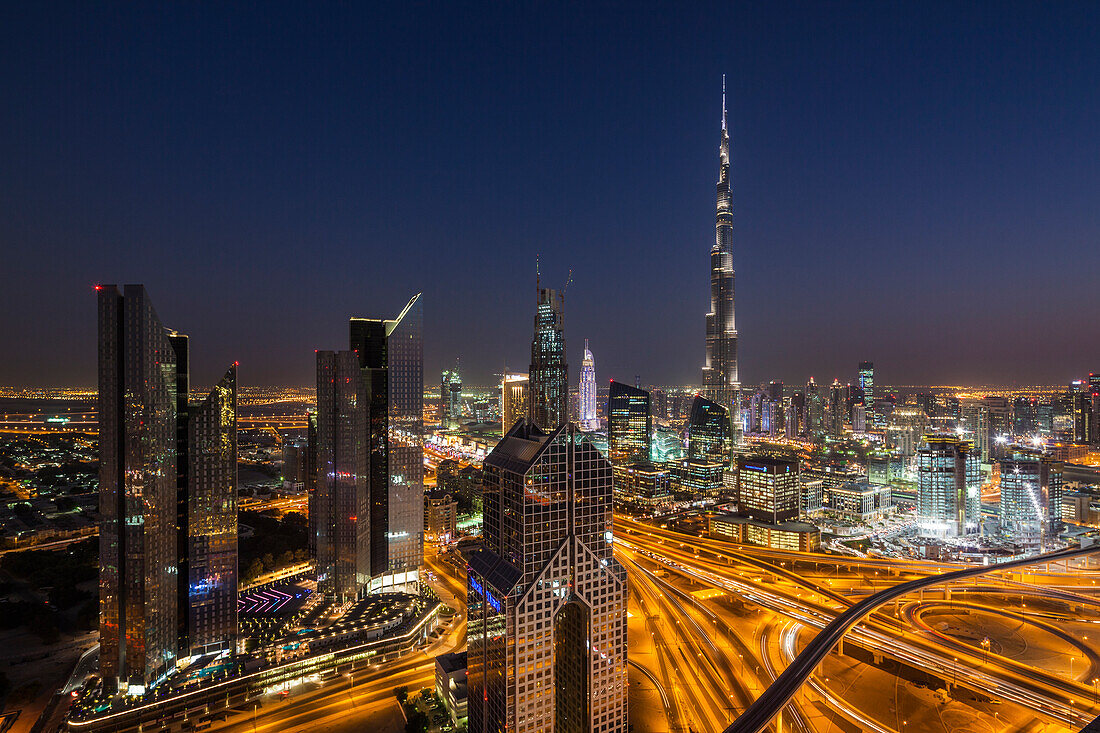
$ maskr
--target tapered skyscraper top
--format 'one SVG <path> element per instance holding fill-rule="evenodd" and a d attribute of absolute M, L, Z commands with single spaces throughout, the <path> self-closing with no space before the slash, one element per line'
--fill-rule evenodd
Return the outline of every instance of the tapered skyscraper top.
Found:
<path fill-rule="evenodd" d="M 722 125 L 720 141 L 720 167 L 717 185 L 716 238 L 711 250 L 711 306 L 706 318 L 707 329 L 706 342 L 706 361 L 703 371 L 704 394 L 710 399 L 728 409 L 736 417 L 737 411 L 734 402 L 740 385 L 737 358 L 737 337 L 734 308 L 734 274 L 732 245 L 733 223 L 732 199 L 730 179 L 730 147 L 726 113 L 725 80 L 723 76 L 722 113 Z"/>

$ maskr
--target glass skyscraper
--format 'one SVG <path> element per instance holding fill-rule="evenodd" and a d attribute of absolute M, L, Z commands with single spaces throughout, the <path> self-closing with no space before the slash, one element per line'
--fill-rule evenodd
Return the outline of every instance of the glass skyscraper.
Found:
<path fill-rule="evenodd" d="M 1002 534 L 1012 542 L 1026 547 L 1041 548 L 1047 538 L 1056 536 L 1061 527 L 1062 479 L 1063 463 L 1033 451 L 1015 450 L 1012 457 L 999 460 L 1000 478 L 1000 521 Z"/>
<path fill-rule="evenodd" d="M 700 395 L 696 395 L 692 404 L 688 428 L 688 457 L 699 458 L 729 466 L 731 457 L 731 442 L 729 413 L 725 407 Z"/>
<path fill-rule="evenodd" d="M 417 293 L 394 320 L 352 318 L 349 325 L 351 349 L 358 354 L 364 392 L 369 412 L 366 436 L 369 449 L 370 541 L 370 591 L 396 590 L 417 584 L 423 546 L 423 318 L 421 295 Z"/>
<path fill-rule="evenodd" d="M 237 637 L 238 539 L 237 474 L 237 365 L 233 364 L 201 403 L 189 405 L 187 419 L 188 447 L 187 577 L 189 597 L 187 619 L 188 648 L 192 656 L 218 651 L 234 651 Z"/>
<path fill-rule="evenodd" d="M 452 429 L 458 427 L 461 420 L 462 406 L 462 384 L 456 363 L 455 369 L 442 371 L 440 397 L 440 418 L 441 427 L 445 429 Z"/>
<path fill-rule="evenodd" d="M 528 420 L 546 430 L 552 430 L 567 421 L 568 387 L 563 320 L 564 294 L 554 289 L 537 287 L 538 298 L 531 352 L 531 362 L 529 372 L 529 401 Z"/>
<path fill-rule="evenodd" d="M 505 372 L 502 379 L 501 390 L 502 435 L 506 434 L 511 427 L 519 420 L 526 418 L 528 413 L 529 389 L 529 376 L 525 374 L 509 373 Z"/>
<path fill-rule="evenodd" d="M 165 678 L 182 658 L 204 650 L 233 649 L 236 640 L 237 547 L 236 465 L 236 365 L 232 366 L 205 401 L 189 406 L 188 338 L 163 327 L 142 285 L 98 286 L 98 365 L 100 548 L 100 668 L 106 690 L 139 695 Z"/>
<path fill-rule="evenodd" d="M 650 407 L 650 396 L 647 391 L 619 382 L 611 381 L 609 389 L 608 410 L 608 457 L 613 465 L 625 465 L 633 463 L 649 461 L 652 430 Z"/>
<path fill-rule="evenodd" d="M 595 377 L 594 358 L 588 346 L 588 340 L 585 338 L 582 366 L 578 394 L 578 410 L 579 422 L 582 429 L 588 431 L 598 430 L 600 426 L 597 416 L 596 385 Z"/>
<path fill-rule="evenodd" d="M 587 437 L 566 424 L 548 433 L 523 420 L 515 425 L 484 461 L 484 547 L 470 556 L 467 571 L 469 723 L 470 731 L 627 733 L 627 701 L 626 574 L 612 554 L 612 466 Z"/>
<path fill-rule="evenodd" d="M 734 302 L 733 227 L 733 212 L 730 173 L 730 142 L 726 119 L 725 84 L 723 76 L 722 122 L 719 153 L 720 157 L 719 178 L 717 184 L 716 228 L 715 241 L 711 249 L 711 269 L 710 310 L 706 316 L 706 358 L 703 370 L 703 392 L 707 398 L 727 408 L 734 420 L 738 419 L 740 389 Z"/>
<path fill-rule="evenodd" d="M 313 503 L 316 552 L 315 561 L 318 591 L 328 598 L 341 602 L 356 598 L 370 579 L 371 521 L 368 479 L 367 401 L 361 381 L 358 355 L 353 351 L 318 351 L 316 355 L 317 367 L 317 408 L 316 419 L 317 471 Z"/>
<path fill-rule="evenodd" d="M 978 456 L 970 441 L 964 440 L 953 434 L 927 434 L 917 452 L 918 464 L 917 523 L 920 534 L 927 536 L 952 537 L 978 532 L 980 519 L 980 491 L 981 481 Z"/>

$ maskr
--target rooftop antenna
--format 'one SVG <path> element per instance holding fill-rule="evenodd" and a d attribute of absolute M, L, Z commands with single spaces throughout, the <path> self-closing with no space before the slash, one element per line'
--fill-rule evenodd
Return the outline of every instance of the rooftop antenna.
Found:
<path fill-rule="evenodd" d="M 562 290 L 563 297 L 572 281 L 573 279 L 573 271 L 571 267 L 568 274 L 566 285 L 565 285 Z"/>

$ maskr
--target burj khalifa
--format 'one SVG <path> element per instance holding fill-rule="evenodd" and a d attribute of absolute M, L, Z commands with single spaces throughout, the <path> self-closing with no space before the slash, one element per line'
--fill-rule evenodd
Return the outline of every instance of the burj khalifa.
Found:
<path fill-rule="evenodd" d="M 705 396 L 730 410 L 734 425 L 738 427 L 740 386 L 737 356 L 737 335 L 734 306 L 733 225 L 733 216 L 730 177 L 730 143 L 726 117 L 725 80 L 723 75 L 722 116 L 719 178 L 717 184 L 716 236 L 711 251 L 711 306 L 706 318 L 706 361 L 703 370 L 703 387 Z"/>

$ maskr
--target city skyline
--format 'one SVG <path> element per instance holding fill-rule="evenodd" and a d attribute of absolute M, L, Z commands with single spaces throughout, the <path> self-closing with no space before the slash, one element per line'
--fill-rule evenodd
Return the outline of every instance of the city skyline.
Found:
<path fill-rule="evenodd" d="M 0 384 L 92 385 L 85 303 L 94 282 L 142 282 L 157 293 L 160 309 L 210 347 L 193 366 L 212 380 L 222 362 L 240 360 L 253 384 L 309 384 L 312 367 L 307 354 L 316 342 L 337 343 L 336 313 L 390 311 L 411 291 L 425 291 L 427 374 L 461 358 L 469 384 L 491 384 L 502 363 L 523 369 L 528 286 L 540 253 L 546 281 L 559 286 L 575 270 L 566 338 L 598 344 L 602 373 L 656 383 L 695 383 L 703 353 L 707 249 L 721 75 L 727 74 L 736 216 L 742 383 L 846 376 L 859 359 L 876 361 L 881 383 L 1063 383 L 1100 356 L 1096 342 L 1074 337 L 1100 304 L 1088 275 L 1098 265 L 1094 128 L 1100 107 L 1091 80 L 1100 60 L 1087 28 L 1095 27 L 1095 8 L 957 8 L 941 5 L 867 9 L 792 7 L 622 15 L 598 10 L 573 18 L 552 12 L 476 19 L 395 9 L 380 17 L 352 9 L 307 22 L 282 6 L 265 12 L 134 8 L 53 18 L 46 9 L 21 8 L 9 18 L 11 57 L 27 61 L 5 74 L 4 90 L 25 102 L 1 112 L 7 159 L 0 227 L 14 263 L 3 276 L 1 343 L 18 344 L 22 358 L 0 364 Z M 379 284 L 366 293 L 349 275 L 371 262 Z M 302 30 L 301 44 L 287 52 L 279 42 L 282 24 Z M 434 217 L 416 217 L 431 184 Z M 200 287 L 217 296 L 198 304 L 191 295 Z M 498 51 L 472 51 L 467 35 Z M 458 56 L 471 59 L 468 68 L 440 62 Z M 672 38 L 693 37 L 690 52 Z"/>

